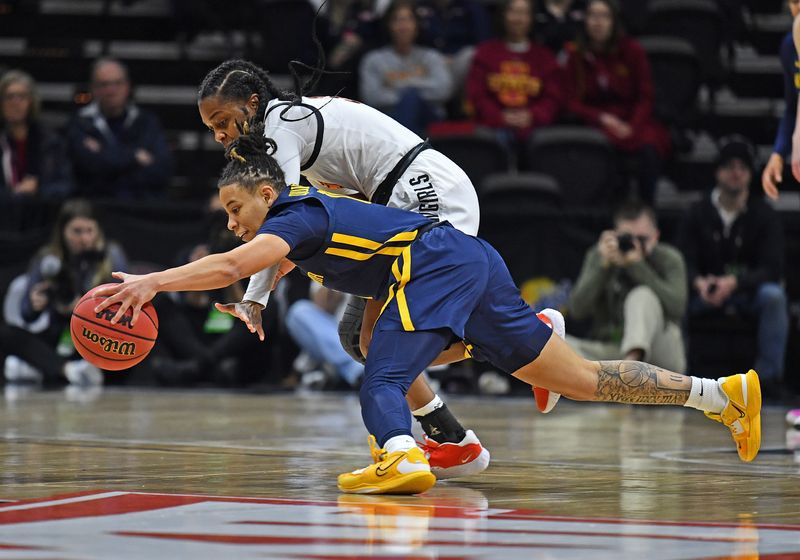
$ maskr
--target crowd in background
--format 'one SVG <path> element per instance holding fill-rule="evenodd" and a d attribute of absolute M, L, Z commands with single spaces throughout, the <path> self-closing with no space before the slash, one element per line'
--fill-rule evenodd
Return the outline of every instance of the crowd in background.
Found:
<path fill-rule="evenodd" d="M 330 0 L 322 7 L 320 33 L 327 52 L 327 68 L 341 73 L 325 75 L 320 93 L 348 95 L 379 109 L 423 137 L 440 133 L 489 134 L 518 161 L 527 157 L 526 145 L 536 131 L 559 122 L 591 127 L 605 136 L 624 163 L 623 181 L 607 197 L 620 207 L 588 252 L 571 293 L 561 302 L 568 318 L 591 321 L 582 338 L 571 338 L 579 352 L 594 359 L 641 359 L 677 371 L 685 371 L 686 322 L 715 316 L 726 320 L 736 316 L 755 325 L 756 364 L 768 397 L 785 397 L 784 364 L 789 325 L 784 278 L 783 234 L 779 217 L 752 183 L 761 170 L 752 144 L 744 137 L 723 140 L 715 166 L 715 182 L 685 216 L 674 246 L 660 240 L 655 190 L 664 165 L 671 156 L 676 131 L 654 113 L 654 86 L 645 49 L 625 29 L 626 17 L 615 0 L 505 0 L 496 7 L 493 22 L 485 4 L 477 0 Z M 7 70 L 0 78 L 0 188 L 9 199 L 33 198 L 64 201 L 50 241 L 32 257 L 28 269 L 6 289 L 0 348 L 7 382 L 98 384 L 103 378 L 102 372 L 77 359 L 69 344 L 68 319 L 76 300 L 91 287 L 110 280 L 110 272 L 137 267 L 126 258 L 125 239 L 107 239 L 92 206 L 99 200 L 165 200 L 174 164 L 159 118 L 133 101 L 131 77 L 124 63 L 111 57 L 96 60 L 89 76 L 91 101 L 77 110 L 63 131 L 50 130 L 40 121 L 41 101 L 35 79 L 22 69 Z M 339 351 L 336 341 L 324 342 L 313 337 L 313 326 L 334 319 L 341 306 L 334 293 L 301 287 L 270 304 L 263 314 L 270 344 L 297 344 L 294 378 L 279 380 L 284 372 L 264 373 L 269 353 L 241 323 L 215 310 L 213 301 L 238 301 L 244 288 L 237 284 L 222 293 L 191 293 L 159 296 L 155 303 L 161 318 L 161 334 L 154 354 L 130 378 L 138 382 L 175 386 L 206 384 L 238 386 L 270 378 L 275 384 L 348 388 L 358 385 L 362 368 Z M 207 210 L 209 235 L 174 255 L 175 265 L 232 247 L 236 241 L 224 230 L 225 218 L 213 197 Z M 460 381 L 463 367 L 455 374 L 434 374 L 460 390 L 491 385 Z M 174 1 L 177 12 L 187 7 Z"/>

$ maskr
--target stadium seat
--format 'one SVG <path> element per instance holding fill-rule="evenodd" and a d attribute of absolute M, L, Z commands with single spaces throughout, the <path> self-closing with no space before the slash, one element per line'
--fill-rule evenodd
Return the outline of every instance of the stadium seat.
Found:
<path fill-rule="evenodd" d="M 718 87 L 723 81 L 725 74 L 720 53 L 725 39 L 724 17 L 713 0 L 652 0 L 649 7 L 646 31 L 649 35 L 668 36 L 683 38 L 693 45 L 700 62 L 704 82 L 713 88 Z"/>
<path fill-rule="evenodd" d="M 699 59 L 690 42 L 676 37 L 662 37 L 648 36 L 639 39 L 647 54 L 651 66 L 655 92 L 655 101 L 654 112 L 657 118 L 667 125 L 673 125 L 683 128 L 692 124 L 696 116 L 696 105 L 698 92 L 702 81 L 702 76 Z"/>
<path fill-rule="evenodd" d="M 496 173 L 485 177 L 478 190 L 482 213 L 492 212 L 499 214 L 528 214 L 546 209 L 560 209 L 562 202 L 561 190 L 556 180 L 550 176 L 538 173 Z"/>
<path fill-rule="evenodd" d="M 566 206 L 581 208 L 597 208 L 614 205 L 619 179 L 618 161 L 614 149 L 603 133 L 593 128 L 578 126 L 555 126 L 541 129 L 535 132 L 528 143 L 522 167 L 527 170 L 543 173 L 552 176 L 560 187 Z"/>
<path fill-rule="evenodd" d="M 510 165 L 510 157 L 507 150 L 493 135 L 476 133 L 467 135 L 461 134 L 432 136 L 430 140 L 433 147 L 451 159 L 465 171 L 477 188 L 490 173 L 508 172 Z"/>

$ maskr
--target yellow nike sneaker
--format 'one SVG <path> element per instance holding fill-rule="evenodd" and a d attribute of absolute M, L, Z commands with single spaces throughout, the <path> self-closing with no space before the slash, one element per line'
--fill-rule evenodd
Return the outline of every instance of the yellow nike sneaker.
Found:
<path fill-rule="evenodd" d="M 338 488 L 343 492 L 361 494 L 416 494 L 424 492 L 433 487 L 437 478 L 431 473 L 430 466 L 422 450 L 416 447 L 406 451 L 398 451 L 389 454 L 384 450 L 377 447 L 374 436 L 370 436 L 370 445 L 374 463 L 370 466 L 347 473 L 338 476 Z"/>
<path fill-rule="evenodd" d="M 745 374 L 739 374 L 719 379 L 722 390 L 728 398 L 728 402 L 721 413 L 715 413 L 705 412 L 706 416 L 729 427 L 736 445 L 739 456 L 742 461 L 749 462 L 755 458 L 759 451 L 761 439 L 761 424 L 760 420 L 761 402 L 761 393 L 759 379 L 757 373 L 751 369 Z"/>

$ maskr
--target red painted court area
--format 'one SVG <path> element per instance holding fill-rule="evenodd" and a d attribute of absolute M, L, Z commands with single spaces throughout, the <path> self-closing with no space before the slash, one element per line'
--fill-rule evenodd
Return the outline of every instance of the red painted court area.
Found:
<path fill-rule="evenodd" d="M 0 558 L 70 558 L 93 559 L 122 558 L 307 558 L 322 559 L 375 557 L 382 558 L 607 558 L 634 557 L 660 559 L 681 558 L 757 558 L 774 560 L 800 557 L 800 525 L 678 522 L 551 516 L 532 510 L 491 508 L 481 493 L 465 491 L 463 496 L 405 498 L 341 495 L 336 502 L 159 494 L 100 490 L 8 504 L 0 508 Z"/>

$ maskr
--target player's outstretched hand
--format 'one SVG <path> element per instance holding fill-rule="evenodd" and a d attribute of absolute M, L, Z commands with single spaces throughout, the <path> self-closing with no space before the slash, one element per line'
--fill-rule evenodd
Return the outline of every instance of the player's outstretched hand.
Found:
<path fill-rule="evenodd" d="M 136 275 L 119 272 L 114 272 L 111 276 L 122 281 L 122 283 L 101 288 L 95 292 L 95 296 L 106 296 L 106 299 L 95 307 L 95 312 L 98 313 L 117 302 L 121 304 L 111 321 L 112 325 L 116 323 L 124 316 L 128 309 L 132 309 L 131 326 L 135 325 L 141 312 L 141 307 L 155 296 L 157 291 L 152 275 Z"/>
<path fill-rule="evenodd" d="M 265 341 L 265 334 L 262 323 L 262 314 L 263 306 L 257 302 L 249 301 L 232 303 L 215 303 L 216 309 L 220 311 L 231 315 L 238 318 L 244 322 L 251 333 L 256 333 L 261 341 Z"/>
<path fill-rule="evenodd" d="M 762 187 L 766 195 L 773 200 L 777 200 L 779 195 L 778 184 L 782 182 L 782 178 L 784 163 L 783 158 L 778 153 L 773 153 L 770 157 L 762 173 Z"/>

